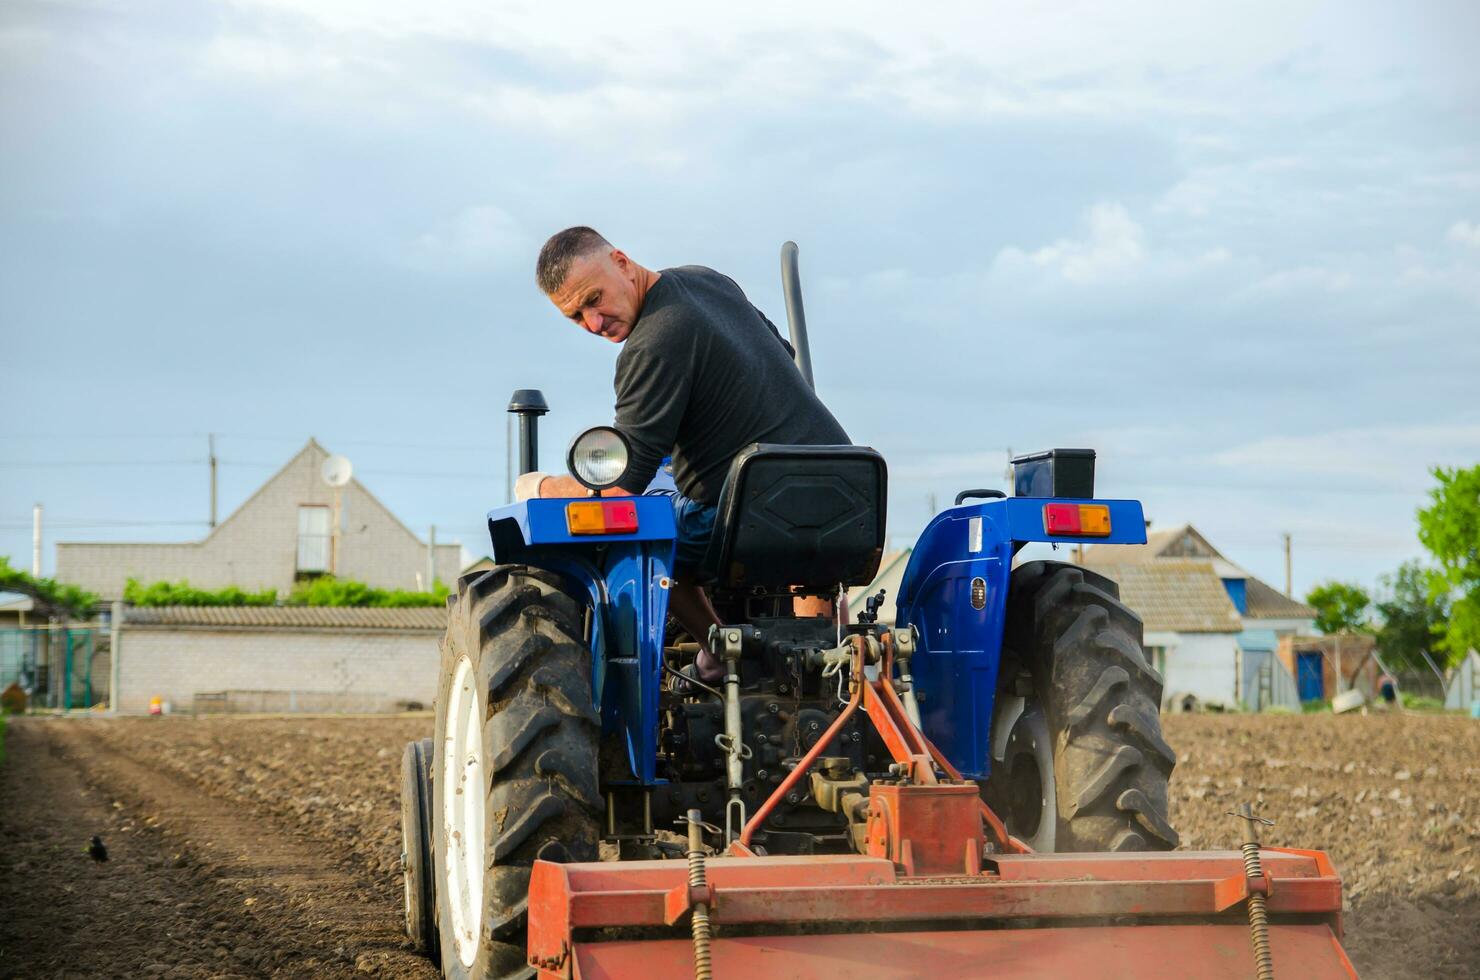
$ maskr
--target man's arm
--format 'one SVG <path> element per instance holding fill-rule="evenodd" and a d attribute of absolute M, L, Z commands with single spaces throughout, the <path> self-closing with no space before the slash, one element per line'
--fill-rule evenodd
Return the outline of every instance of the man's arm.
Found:
<path fill-rule="evenodd" d="M 547 498 L 589 497 L 592 492 L 572 476 L 562 475 L 549 475 L 540 480 L 536 496 Z M 642 490 L 631 491 L 618 487 L 612 487 L 600 492 L 599 496 L 607 497 L 616 496 L 634 496 L 642 494 Z"/>
<path fill-rule="evenodd" d="M 789 357 L 795 358 L 796 352 L 791 343 L 785 338 L 781 334 L 779 330 L 776 326 L 765 314 L 752 304 L 752 308 L 768 326 L 773 334 L 786 350 Z"/>
<path fill-rule="evenodd" d="M 671 455 L 688 405 L 694 377 L 700 368 L 696 362 L 695 331 L 687 325 L 665 323 L 666 335 L 659 344 L 640 351 L 624 351 L 624 355 L 633 355 L 619 369 L 615 382 L 616 403 L 614 425 L 626 438 L 630 447 L 630 467 L 626 489 L 642 493 L 652 481 L 665 456 Z"/>

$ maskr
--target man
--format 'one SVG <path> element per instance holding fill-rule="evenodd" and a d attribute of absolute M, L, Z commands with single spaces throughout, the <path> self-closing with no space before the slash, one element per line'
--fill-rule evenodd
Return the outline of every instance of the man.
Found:
<path fill-rule="evenodd" d="M 536 265 L 537 284 L 563 314 L 590 333 L 624 345 L 615 365 L 616 427 L 631 444 L 631 464 L 623 485 L 605 491 L 605 495 L 639 495 L 646 491 L 665 456 L 672 455 L 677 492 L 673 500 L 678 536 L 670 604 L 675 616 L 702 645 L 696 665 L 700 680 L 718 681 L 723 667 L 702 643 L 718 618 L 699 584 L 713 570 L 702 567 L 713 534 L 718 498 L 734 455 L 754 442 L 796 445 L 848 445 L 848 435 L 807 384 L 793 362 L 793 350 L 730 278 L 702 266 L 686 266 L 655 271 L 644 268 L 589 227 L 579 226 L 556 233 L 543 246 Z M 572 497 L 588 492 L 573 477 L 528 474 L 520 480 L 522 496 Z"/>

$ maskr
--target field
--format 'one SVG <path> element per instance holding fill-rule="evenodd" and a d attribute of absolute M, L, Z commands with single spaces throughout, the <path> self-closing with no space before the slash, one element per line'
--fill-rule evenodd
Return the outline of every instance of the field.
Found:
<path fill-rule="evenodd" d="M 435 977 L 437 972 L 408 948 L 400 919 L 398 765 L 404 741 L 431 733 L 429 716 L 391 718 L 11 719 L 0 793 L 0 977 L 125 976 L 199 977 L 324 976 Z M 1247 799 L 1276 821 L 1267 842 L 1328 850 L 1347 883 L 1347 949 L 1364 977 L 1480 977 L 1480 724 L 1452 716 L 1373 716 L 1365 717 L 1174 716 L 1166 719 L 1167 738 L 1179 753 L 1171 813 L 1187 848 L 1227 848 L 1237 845 L 1241 827 L 1225 812 Z M 85 853 L 90 835 L 103 837 L 110 860 L 97 864 Z"/>

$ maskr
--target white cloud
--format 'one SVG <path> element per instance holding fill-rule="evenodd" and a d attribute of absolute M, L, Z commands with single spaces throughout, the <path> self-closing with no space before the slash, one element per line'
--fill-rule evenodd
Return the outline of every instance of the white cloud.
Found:
<path fill-rule="evenodd" d="M 1476 248 L 1480 248 L 1480 222 L 1472 223 L 1462 220 L 1454 223 L 1450 228 L 1448 234 L 1448 240 L 1453 243 Z"/>
<path fill-rule="evenodd" d="M 997 263 L 1010 267 L 1026 263 L 1055 272 L 1066 280 L 1077 283 L 1092 283 L 1122 275 L 1142 261 L 1146 254 L 1143 229 L 1118 202 L 1103 202 L 1092 207 L 1087 216 L 1087 236 L 1081 239 L 1061 239 L 1050 245 L 1028 252 L 1012 245 L 999 252 Z"/>

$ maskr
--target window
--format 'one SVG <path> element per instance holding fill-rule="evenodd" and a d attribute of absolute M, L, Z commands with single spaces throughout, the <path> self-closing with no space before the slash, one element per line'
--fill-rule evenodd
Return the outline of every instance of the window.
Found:
<path fill-rule="evenodd" d="M 1165 681 L 1166 669 L 1166 647 L 1162 646 L 1152 646 L 1146 648 L 1146 652 L 1151 662 L 1153 667 L 1157 672 Z"/>
<path fill-rule="evenodd" d="M 303 505 L 298 508 L 297 570 L 299 574 L 320 574 L 329 571 L 331 542 L 330 507 L 321 505 Z"/>

